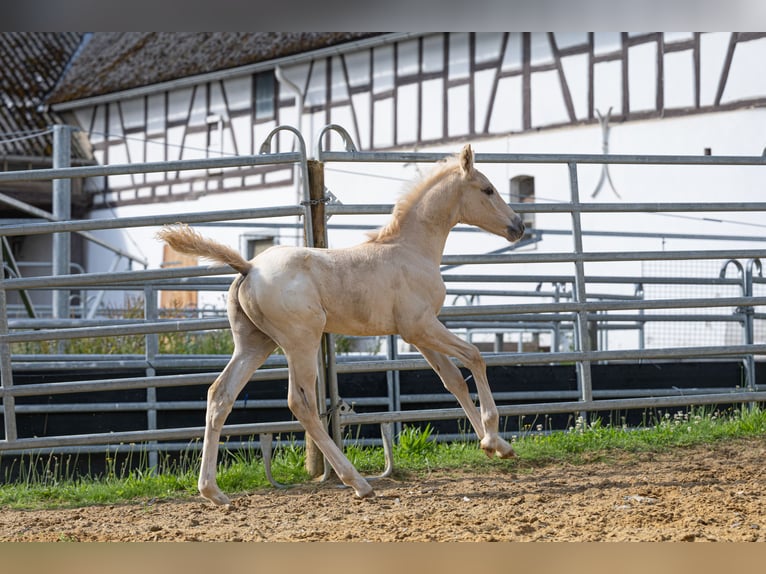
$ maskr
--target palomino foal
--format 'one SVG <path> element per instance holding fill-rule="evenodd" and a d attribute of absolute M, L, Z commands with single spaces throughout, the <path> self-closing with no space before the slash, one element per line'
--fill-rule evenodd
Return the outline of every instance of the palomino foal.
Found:
<path fill-rule="evenodd" d="M 474 168 L 472 148 L 466 145 L 459 154 L 437 164 L 433 172 L 396 203 L 390 222 L 363 244 L 341 249 L 316 249 L 276 245 L 248 262 L 235 250 L 205 238 L 183 224 L 163 228 L 157 236 L 176 250 L 228 264 L 239 273 L 228 291 L 227 309 L 235 347 L 230 361 L 208 391 L 206 421 L 199 485 L 201 495 L 216 504 L 229 504 L 229 499 L 216 484 L 216 464 L 221 429 L 242 387 L 278 345 L 285 351 L 289 370 L 288 406 L 344 483 L 360 497 L 374 496 L 373 489 L 351 464 L 329 436 L 318 415 L 315 390 L 317 355 L 323 332 L 360 336 L 396 334 L 417 347 L 464 409 L 487 456 L 514 457 L 512 447 L 498 435 L 498 413 L 487 381 L 485 364 L 477 348 L 451 333 L 437 318 L 446 294 L 439 264 L 449 232 L 458 223 L 470 224 L 514 242 L 521 238 L 525 229 L 521 219 L 504 201 L 485 175 Z M 473 404 L 465 380 L 449 357 L 455 357 L 473 373 L 481 410 Z"/>

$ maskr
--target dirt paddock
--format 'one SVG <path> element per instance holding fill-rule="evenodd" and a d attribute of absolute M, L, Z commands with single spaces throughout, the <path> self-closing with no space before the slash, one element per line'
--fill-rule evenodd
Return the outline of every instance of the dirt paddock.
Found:
<path fill-rule="evenodd" d="M 376 499 L 356 500 L 351 491 L 331 484 L 308 484 L 285 490 L 266 489 L 235 496 L 230 507 L 216 507 L 198 498 L 57 510 L 22 510 L 0 509 L 0 541 L 618 541 L 766 541 L 766 503 L 765 484 L 766 437 L 691 448 L 678 448 L 662 454 L 621 454 L 603 462 L 593 462 L 582 465 L 554 464 L 535 466 L 497 464 L 483 471 L 435 470 L 421 476 L 408 475 L 376 481 Z"/>

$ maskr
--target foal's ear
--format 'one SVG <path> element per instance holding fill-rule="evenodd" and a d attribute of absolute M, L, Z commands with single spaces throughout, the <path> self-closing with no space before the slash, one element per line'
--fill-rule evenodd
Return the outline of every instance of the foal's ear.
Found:
<path fill-rule="evenodd" d="M 463 175 L 467 175 L 473 170 L 473 166 L 474 154 L 470 144 L 466 144 L 461 151 L 459 157 L 459 162 Z"/>

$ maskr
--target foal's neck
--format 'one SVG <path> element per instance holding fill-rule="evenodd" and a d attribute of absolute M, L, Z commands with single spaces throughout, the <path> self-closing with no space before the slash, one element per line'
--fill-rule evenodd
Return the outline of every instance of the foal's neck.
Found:
<path fill-rule="evenodd" d="M 423 193 L 419 200 L 409 208 L 406 215 L 400 222 L 400 244 L 411 250 L 417 250 L 437 264 L 441 261 L 441 257 L 450 231 L 458 223 L 459 217 L 457 206 L 457 193 L 449 177 L 441 180 L 434 186 Z"/>

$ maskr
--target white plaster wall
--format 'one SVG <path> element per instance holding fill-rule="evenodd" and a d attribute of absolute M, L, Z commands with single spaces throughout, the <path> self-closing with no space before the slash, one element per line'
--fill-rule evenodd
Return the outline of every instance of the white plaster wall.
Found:
<path fill-rule="evenodd" d="M 744 167 L 608 166 L 619 200 L 608 185 L 603 187 L 597 198 L 592 197 L 602 166 L 585 164 L 578 169 L 581 201 L 617 202 L 665 202 L 761 201 L 763 197 L 763 170 Z M 611 130 L 610 152 L 617 154 L 701 155 L 708 146 L 715 155 L 758 155 L 766 125 L 766 110 L 751 110 L 613 125 Z M 670 214 L 587 214 L 582 217 L 585 231 L 661 232 L 727 235 L 762 235 L 762 215 L 742 213 L 704 213 L 674 215 Z M 426 164 L 417 165 L 332 163 L 326 166 L 325 186 L 344 204 L 372 203 L 391 204 L 408 189 L 409 183 L 431 168 Z M 472 143 L 477 153 L 601 153 L 601 132 L 598 125 L 479 140 Z M 296 189 L 273 190 L 209 195 L 192 202 L 125 207 L 94 212 L 94 218 L 233 209 L 244 205 L 262 207 L 293 204 Z M 568 172 L 564 166 L 540 164 L 513 165 L 479 164 L 479 168 L 487 174 L 501 192 L 508 195 L 510 178 L 520 174 L 534 176 L 538 203 L 570 201 Z M 645 239 L 585 236 L 585 249 L 591 251 L 722 249 L 734 245 L 749 248 L 762 248 L 762 243 L 706 241 L 662 238 Z M 150 261 L 150 267 L 159 267 L 163 250 L 152 237 L 156 229 L 139 228 L 98 233 L 130 250 L 137 250 Z M 447 244 L 446 253 L 484 253 L 508 246 L 506 240 L 483 233 L 454 231 Z M 573 274 L 572 264 L 515 264 L 479 267 L 471 265 L 452 272 L 528 275 Z M 615 264 L 586 264 L 586 273 L 593 275 L 642 275 L 640 261 Z M 570 236 L 546 235 L 541 243 L 520 252 L 569 252 L 573 249 Z M 254 231 L 247 227 L 203 227 L 205 234 L 236 247 L 242 234 Z M 535 225 L 540 230 L 571 230 L 570 215 L 537 214 Z M 348 246 L 365 239 L 365 230 L 330 231 L 330 247 Z M 334 216 L 329 224 L 382 225 L 386 216 Z M 111 261 L 100 247 L 88 248 L 88 265 L 91 271 L 106 271 Z M 633 345 L 636 337 L 611 335 L 610 346 Z M 632 294 L 632 285 L 593 287 L 615 293 Z M 284 244 L 298 241 L 295 230 L 288 230 L 278 240 Z M 201 295 L 200 304 L 221 303 L 220 294 Z M 460 149 L 458 144 L 420 150 L 452 153 Z M 534 289 L 534 283 L 515 287 Z M 486 297 L 481 302 L 494 302 Z"/>
<path fill-rule="evenodd" d="M 606 183 L 596 198 L 591 197 L 604 167 L 584 164 L 578 170 L 581 201 L 628 202 L 664 202 L 763 201 L 763 169 L 743 167 L 608 166 L 619 199 Z M 761 108 L 611 124 L 609 152 L 615 154 L 702 155 L 708 147 L 714 155 L 760 155 L 765 145 L 766 112 Z M 741 235 L 763 235 L 762 214 L 649 214 L 585 214 L 582 219 L 585 231 Z M 396 128 L 400 140 L 416 137 L 417 91 L 414 86 L 399 87 L 396 115 L 391 97 L 373 102 L 368 93 L 353 94 L 354 115 L 349 107 L 334 107 L 331 120 L 346 127 L 365 150 L 370 143 L 370 113 L 374 114 L 373 146 L 392 146 Z M 413 179 L 430 169 L 427 165 L 374 164 L 327 164 L 326 185 L 342 203 L 393 203 Z M 597 124 L 481 138 L 473 142 L 476 153 L 602 153 L 602 132 Z M 296 185 L 266 190 L 218 193 L 188 201 L 94 210 L 93 218 L 222 210 L 246 206 L 294 205 L 301 194 Z M 566 166 L 539 164 L 515 165 L 484 164 L 479 166 L 507 198 L 510 179 L 520 174 L 534 177 L 538 203 L 570 201 L 569 178 Z M 686 240 L 663 237 L 645 239 L 585 236 L 586 251 L 719 249 L 731 246 L 762 247 L 762 243 Z M 630 110 L 652 109 L 656 102 L 656 51 L 653 45 L 629 49 Z M 766 40 L 738 45 L 722 103 L 766 93 L 761 75 L 747 73 L 760 59 Z M 550 125 L 568 121 L 557 72 L 534 73 L 531 84 L 533 125 Z M 667 109 L 693 106 L 693 62 L 688 52 L 664 55 L 663 101 Z M 110 163 L 164 160 L 162 129 L 155 117 L 164 114 L 164 97 L 150 98 L 148 143 L 130 140 L 110 150 Z M 500 79 L 489 127 L 490 133 L 522 131 L 521 76 Z M 701 35 L 701 106 L 713 105 L 730 33 Z M 594 108 L 605 114 L 611 106 L 613 115 L 622 113 L 622 63 L 606 62 L 595 65 Z M 215 143 L 216 149 L 243 154 L 257 148 L 274 123 L 252 123 L 235 119 Z M 156 229 L 136 229 L 96 233 L 148 259 L 150 268 L 161 265 L 162 249 L 152 237 Z M 441 138 L 443 79 L 422 82 L 422 138 Z M 587 62 L 580 55 L 562 61 L 577 119 L 587 116 L 587 85 L 584 74 Z M 505 240 L 482 233 L 455 231 L 447 244 L 446 253 L 484 253 L 508 247 Z M 468 130 L 468 86 L 449 89 L 447 135 L 458 137 Z M 324 111 L 298 117 L 297 106 L 280 108 L 280 122 L 300 128 L 310 151 L 326 119 Z M 572 264 L 516 265 L 461 268 L 465 272 L 529 275 L 572 274 Z M 292 83 L 308 86 L 307 105 L 323 104 L 325 75 L 320 65 L 307 85 L 308 65 L 302 64 L 283 70 Z M 174 128 L 169 134 L 168 160 L 209 156 L 205 134 L 187 135 L 183 154 L 177 146 L 184 128 Z M 393 89 L 393 48 L 384 46 L 373 50 L 373 93 Z M 198 98 L 191 102 L 191 89 L 180 89 L 169 94 L 170 119 L 185 116 L 192 102 L 192 123 L 204 123 L 206 111 Z M 467 35 L 455 35 L 450 42 L 449 78 L 454 79 L 467 75 Z M 483 129 L 493 75 L 489 71 L 476 74 L 475 129 Z M 587 264 L 587 274 L 639 275 L 646 270 L 639 261 L 616 264 Z M 568 252 L 573 249 L 571 236 L 547 234 L 539 244 L 522 248 L 521 252 Z M 251 82 L 236 78 L 227 81 L 227 96 L 232 107 L 249 106 Z M 441 42 L 425 38 L 423 72 L 439 71 L 444 63 Z M 536 229 L 563 232 L 571 229 L 570 215 L 536 214 Z M 351 86 L 358 85 L 369 75 L 370 58 L 347 56 L 347 71 Z M 232 245 L 240 245 L 240 236 L 254 229 L 252 227 L 203 228 L 206 234 Z M 87 267 L 93 272 L 109 270 L 113 257 L 97 246 L 87 247 Z M 349 246 L 365 239 L 365 230 L 330 230 L 331 247 Z M 415 73 L 415 42 L 407 42 L 399 50 L 398 73 Z M 503 70 L 520 68 L 520 35 L 513 34 L 504 55 Z M 500 50 L 499 35 L 481 35 L 476 45 L 479 58 L 492 58 Z M 385 216 L 334 216 L 329 224 L 382 225 Z M 597 33 L 595 39 L 595 54 L 611 52 L 619 46 L 619 34 Z M 533 59 L 544 63 L 552 58 L 544 34 L 532 37 Z M 122 111 L 126 129 L 140 121 L 144 108 L 126 101 Z M 115 177 L 112 182 L 139 186 L 157 180 L 157 174 Z M 420 147 L 416 151 L 457 152 L 462 143 Z M 294 229 L 279 233 L 279 243 L 297 243 L 301 237 Z M 122 128 L 116 113 L 110 113 L 110 130 L 117 134 Z M 294 139 L 287 133 L 280 135 L 281 149 L 291 149 Z M 631 294 L 632 286 L 603 286 L 614 293 Z M 346 98 L 344 86 L 333 84 L 331 98 Z M 227 114 L 213 89 L 213 112 Z M 219 294 L 201 295 L 200 302 L 220 302 Z M 339 137 L 332 135 L 332 149 L 341 149 Z M 556 35 L 560 48 L 568 45 L 566 36 Z M 338 79 L 337 58 L 332 58 L 333 78 Z M 90 111 L 83 111 L 80 123 L 88 125 Z"/>

